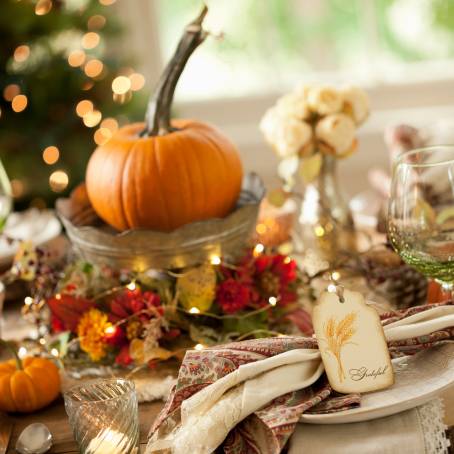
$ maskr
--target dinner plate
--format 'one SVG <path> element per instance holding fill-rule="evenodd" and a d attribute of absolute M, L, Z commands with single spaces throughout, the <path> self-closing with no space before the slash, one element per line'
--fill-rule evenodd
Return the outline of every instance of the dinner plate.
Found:
<path fill-rule="evenodd" d="M 429 349 L 412 356 L 393 361 L 395 373 L 395 382 L 393 386 L 383 390 L 361 395 L 361 407 L 344 411 L 326 414 L 305 414 L 301 417 L 300 422 L 315 424 L 335 424 L 350 423 L 371 420 L 395 414 L 426 403 L 454 384 L 454 342 Z"/>
<path fill-rule="evenodd" d="M 31 240 L 35 246 L 40 246 L 56 238 L 61 232 L 61 224 L 51 210 L 41 211 L 37 209 L 30 209 L 23 212 L 17 212 L 13 213 L 8 217 L 4 232 L 9 237 L 18 240 Z M 9 243 L 4 237 L 0 237 L 0 267 L 8 266 L 12 261 L 17 251 L 18 246 L 18 242 Z"/>

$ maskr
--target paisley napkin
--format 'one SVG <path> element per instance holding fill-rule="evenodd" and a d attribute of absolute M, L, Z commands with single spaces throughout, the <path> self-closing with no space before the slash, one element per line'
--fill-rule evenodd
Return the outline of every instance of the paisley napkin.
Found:
<path fill-rule="evenodd" d="M 315 338 L 284 337 L 244 341 L 187 353 L 180 369 L 177 383 L 161 413 L 153 425 L 146 453 L 211 453 L 217 449 L 228 454 L 240 454 L 257 453 L 276 454 L 280 452 L 293 432 L 302 412 L 327 412 L 344 410 L 360 404 L 360 395 L 342 395 L 334 394 L 326 380 Z M 404 311 L 383 314 L 382 321 L 392 357 L 413 353 L 454 339 L 454 307 L 450 302 L 436 305 L 422 306 Z"/>

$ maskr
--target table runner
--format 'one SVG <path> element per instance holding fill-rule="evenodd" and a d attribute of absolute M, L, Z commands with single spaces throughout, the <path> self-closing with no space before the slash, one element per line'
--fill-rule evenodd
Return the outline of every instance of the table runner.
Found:
<path fill-rule="evenodd" d="M 146 452 L 197 452 L 201 454 L 212 452 L 222 444 L 222 453 L 264 453 L 275 454 L 281 451 L 293 432 L 301 414 L 307 411 L 338 411 L 360 404 L 360 395 L 335 395 L 326 382 L 315 339 L 284 336 L 276 338 L 245 341 L 187 353 L 180 369 L 177 384 L 160 415 L 152 428 L 152 434 Z M 389 348 L 392 356 L 415 353 L 420 350 L 444 343 L 454 338 L 454 306 L 449 302 L 442 304 L 412 308 L 406 311 L 387 313 L 382 316 L 385 334 L 390 333 Z"/>

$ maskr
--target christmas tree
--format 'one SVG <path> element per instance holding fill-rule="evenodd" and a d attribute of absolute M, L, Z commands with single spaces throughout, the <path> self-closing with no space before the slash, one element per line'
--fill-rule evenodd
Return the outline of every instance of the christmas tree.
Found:
<path fill-rule="evenodd" d="M 112 54 L 113 43 L 122 33 L 111 6 L 116 0 L 2 0 L 0 21 L 0 157 L 12 182 L 14 198 L 18 207 L 52 205 L 55 198 L 64 194 L 84 179 L 86 162 L 96 145 L 107 141 L 120 124 L 129 120 L 125 115 L 134 111 L 143 112 L 134 108 L 144 104 L 146 97 L 141 94 L 146 79 Z"/>

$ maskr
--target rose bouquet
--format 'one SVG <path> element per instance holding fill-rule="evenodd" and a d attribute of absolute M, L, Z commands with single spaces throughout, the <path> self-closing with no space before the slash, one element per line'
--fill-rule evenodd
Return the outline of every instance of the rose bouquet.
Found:
<path fill-rule="evenodd" d="M 275 105 L 267 110 L 260 123 L 260 128 L 266 140 L 282 160 L 278 170 L 280 176 L 289 187 L 293 186 L 295 177 L 299 169 L 302 177 L 307 183 L 316 178 L 321 167 L 323 154 L 337 158 L 344 158 L 352 154 L 357 149 L 356 128 L 363 123 L 369 114 L 369 102 L 366 93 L 358 87 L 350 86 L 338 89 L 332 87 L 315 85 L 304 85 L 278 99 Z"/>

